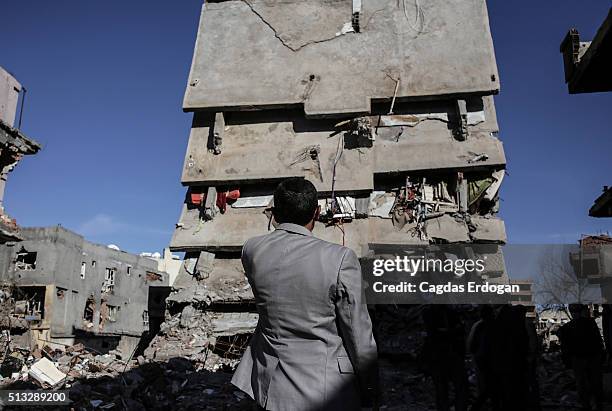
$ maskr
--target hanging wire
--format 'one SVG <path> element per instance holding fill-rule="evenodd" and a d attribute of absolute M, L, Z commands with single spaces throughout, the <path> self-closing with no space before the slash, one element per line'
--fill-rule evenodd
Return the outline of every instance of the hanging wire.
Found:
<path fill-rule="evenodd" d="M 334 223 L 335 227 L 339 228 L 342 234 L 342 246 L 345 246 L 345 233 L 344 226 L 343 228 L 344 223 L 342 219 L 338 219 L 340 220 Z"/>
<path fill-rule="evenodd" d="M 420 4 L 419 0 L 415 0 L 414 6 L 415 10 L 414 24 L 411 20 L 408 14 L 407 7 L 407 0 L 402 0 L 403 8 L 403 12 L 407 22 L 412 29 L 418 33 L 416 34 L 421 34 L 425 32 L 424 28 L 425 24 L 425 17 L 424 12 Z"/>
<path fill-rule="evenodd" d="M 336 172 L 336 167 L 338 163 L 342 156 L 344 148 L 344 134 L 340 133 L 338 141 L 337 149 L 335 158 L 333 163 L 332 174 L 331 200 L 332 202 L 332 214 L 336 212 L 336 206 L 337 208 L 335 194 Z"/>

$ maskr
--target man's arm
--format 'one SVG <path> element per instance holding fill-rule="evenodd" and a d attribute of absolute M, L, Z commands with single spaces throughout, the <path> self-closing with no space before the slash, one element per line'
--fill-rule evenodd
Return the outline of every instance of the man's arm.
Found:
<path fill-rule="evenodd" d="M 379 395 L 377 356 L 377 349 L 372 330 L 372 326 L 366 303 L 363 297 L 361 267 L 355 252 L 349 249 L 344 255 L 338 275 L 336 294 L 336 311 L 342 339 L 358 376 L 362 393 L 362 397 L 365 402 L 375 401 Z"/>

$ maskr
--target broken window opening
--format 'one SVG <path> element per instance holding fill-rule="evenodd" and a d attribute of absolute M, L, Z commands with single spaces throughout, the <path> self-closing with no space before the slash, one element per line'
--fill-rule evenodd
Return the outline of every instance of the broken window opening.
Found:
<path fill-rule="evenodd" d="M 33 287 L 17 287 L 15 295 L 15 305 L 14 312 L 16 316 L 26 319 L 28 321 L 39 321 L 44 319 L 45 311 L 45 303 L 46 287 L 31 286 Z"/>
<path fill-rule="evenodd" d="M 126 268 L 126 273 L 129 277 L 131 275 L 131 271 L 132 267 L 128 265 Z"/>
<path fill-rule="evenodd" d="M 149 314 L 147 310 L 144 310 L 142 315 L 143 325 L 144 326 L 149 326 Z"/>
<path fill-rule="evenodd" d="M 80 277 L 81 279 L 85 279 L 86 270 L 86 266 L 87 266 L 86 262 L 82 262 L 80 272 Z"/>
<path fill-rule="evenodd" d="M 27 251 L 23 246 L 21 249 L 16 255 L 15 264 L 15 270 L 35 270 L 36 268 L 37 252 L 31 252 Z"/>
<path fill-rule="evenodd" d="M 93 326 L 93 321 L 94 313 L 96 305 L 95 300 L 93 296 L 91 296 L 87 299 L 83 314 L 83 318 L 84 322 L 88 323 L 87 327 L 89 327 Z"/>
<path fill-rule="evenodd" d="M 114 268 L 106 268 L 105 273 L 105 278 L 104 282 L 102 286 L 102 293 L 113 293 L 114 291 L 115 281 L 115 277 L 116 269 Z"/>
<path fill-rule="evenodd" d="M 91 263 L 92 267 L 96 267 L 96 261 L 94 260 L 93 259 Z"/>
<path fill-rule="evenodd" d="M 372 147 L 375 139 L 375 133 L 373 130 L 372 120 L 368 117 L 359 117 L 343 121 L 334 126 L 336 130 L 332 134 L 332 136 L 343 133 L 344 141 L 342 141 L 343 147 L 341 148 L 350 149 L 354 149 L 362 147 Z"/>
<path fill-rule="evenodd" d="M 119 306 L 114 306 L 108 305 L 107 308 L 108 309 L 107 318 L 109 322 L 115 322 L 117 321 L 120 308 Z"/>
<path fill-rule="evenodd" d="M 99 322 L 99 328 L 98 326 L 99 331 L 102 331 L 108 319 L 109 313 L 109 307 L 104 297 L 101 301 L 100 309 Z"/>

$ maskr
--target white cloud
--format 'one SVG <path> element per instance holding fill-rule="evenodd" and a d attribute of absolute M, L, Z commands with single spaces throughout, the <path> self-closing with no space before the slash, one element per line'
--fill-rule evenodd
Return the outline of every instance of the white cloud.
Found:
<path fill-rule="evenodd" d="M 113 217 L 106 214 L 98 214 L 84 222 L 77 228 L 77 232 L 85 237 L 115 234 L 127 228 L 125 224 L 116 221 Z"/>
<path fill-rule="evenodd" d="M 123 234 L 124 235 L 129 235 L 135 232 L 149 234 L 166 235 L 171 234 L 171 230 L 162 230 L 157 228 L 147 227 L 142 227 L 120 221 L 114 217 L 103 213 L 99 213 L 84 222 L 77 227 L 76 231 L 87 238 L 90 237 L 94 237 Z"/>

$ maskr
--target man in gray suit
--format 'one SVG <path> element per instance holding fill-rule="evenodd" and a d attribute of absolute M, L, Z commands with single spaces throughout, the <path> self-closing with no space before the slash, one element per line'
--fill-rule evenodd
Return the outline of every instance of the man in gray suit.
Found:
<path fill-rule="evenodd" d="M 257 329 L 232 379 L 234 385 L 252 397 L 262 410 L 348 410 L 371 406 L 378 394 L 377 352 L 370 319 L 361 289 L 361 268 L 356 254 L 348 248 L 315 238 L 311 232 L 320 213 L 315 186 L 307 180 L 294 178 L 283 181 L 275 190 L 273 216 L 278 225 L 272 233 L 250 239 L 243 245 L 242 262 L 255 297 L 259 318 Z"/>

